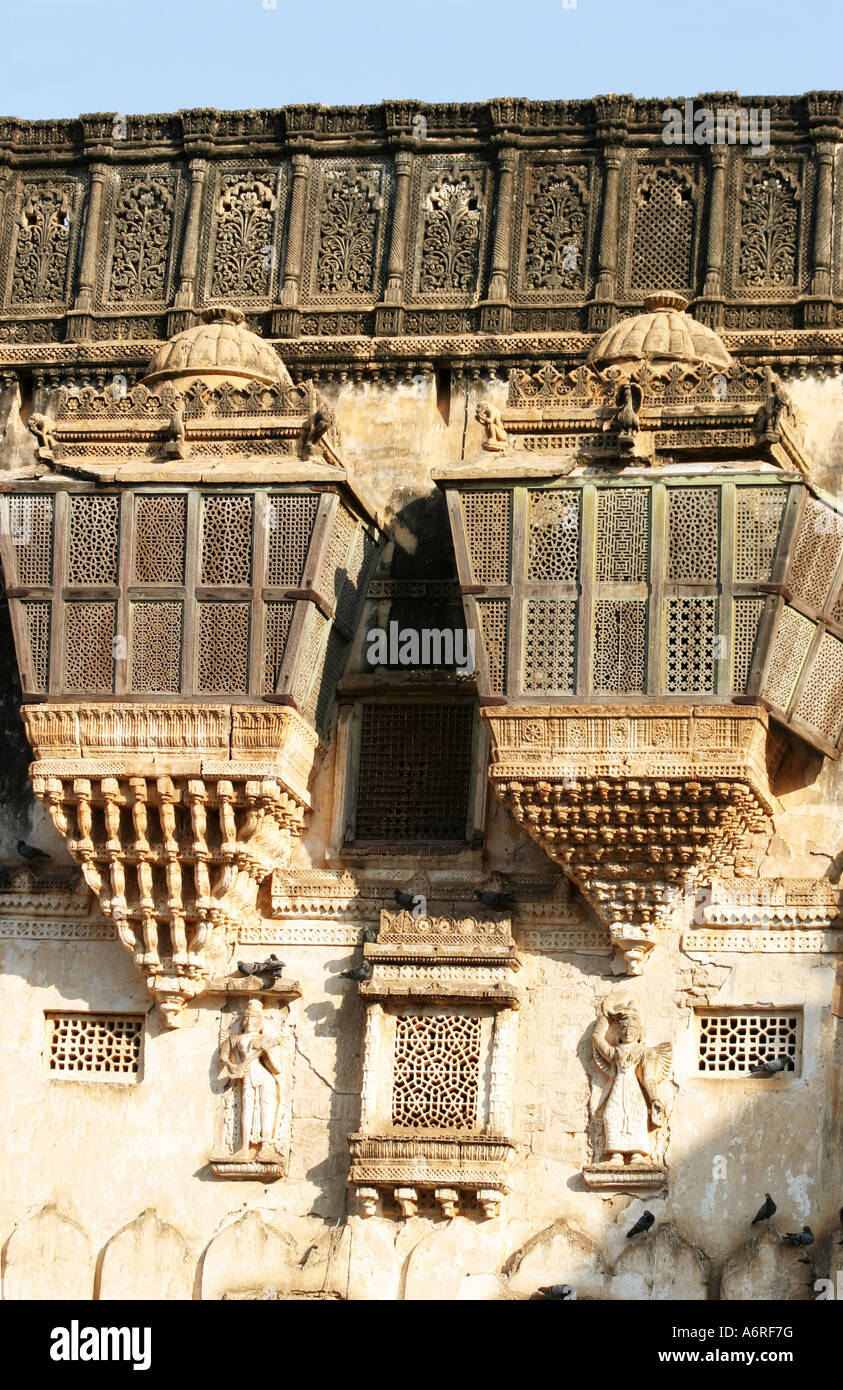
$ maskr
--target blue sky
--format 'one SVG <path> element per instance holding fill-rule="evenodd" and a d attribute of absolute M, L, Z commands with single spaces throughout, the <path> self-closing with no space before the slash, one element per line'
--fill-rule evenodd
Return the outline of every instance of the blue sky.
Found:
<path fill-rule="evenodd" d="M 472 100 L 508 95 L 538 98 L 574 98 L 615 91 L 645 96 L 689 96 L 712 90 L 738 91 L 743 95 L 784 94 L 843 86 L 843 3 L 839 0 L 579 0 L 527 0 L 309 0 L 247 0 L 0 0 L 3 41 L 0 113 L 34 118 L 104 111 L 138 113 L 207 105 L 223 108 L 276 107 L 296 102 L 355 103 L 402 97 L 425 101 Z"/>

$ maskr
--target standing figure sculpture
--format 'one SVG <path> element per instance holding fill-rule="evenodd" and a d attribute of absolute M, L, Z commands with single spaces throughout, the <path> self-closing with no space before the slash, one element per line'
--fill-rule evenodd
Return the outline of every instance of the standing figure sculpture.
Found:
<path fill-rule="evenodd" d="M 605 1138 L 603 1160 L 614 1166 L 650 1162 L 651 1130 L 661 1128 L 666 1117 L 665 1104 L 661 1094 L 662 1083 L 669 1078 L 672 1067 L 672 1046 L 667 1042 L 650 1048 L 644 1044 L 642 1022 L 636 1006 L 629 1001 L 610 1007 L 603 1005 L 603 1016 L 595 1027 L 592 1037 L 594 1059 L 600 1069 L 610 1077 L 597 1108 L 602 1117 Z M 614 1036 L 614 1043 L 609 1040 L 610 1030 Z"/>
<path fill-rule="evenodd" d="M 240 1083 L 240 1150 L 233 1156 L 238 1162 L 253 1158 L 259 1162 L 276 1162 L 281 1158 L 276 1148 L 283 1119 L 279 1076 L 285 1071 L 285 1051 L 281 1033 L 266 1017 L 260 1000 L 253 1000 L 247 1003 L 243 1012 L 240 1032 L 230 1032 L 221 1042 L 220 1055 L 223 1067 L 222 1076 Z"/>

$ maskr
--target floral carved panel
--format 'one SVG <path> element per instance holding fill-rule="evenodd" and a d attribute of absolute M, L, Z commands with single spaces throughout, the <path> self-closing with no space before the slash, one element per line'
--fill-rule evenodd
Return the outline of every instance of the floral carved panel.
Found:
<path fill-rule="evenodd" d="M 39 308 L 63 308 L 69 301 L 79 240 L 83 186 L 81 180 L 25 178 L 20 183 L 3 252 L 5 303 L 27 310 Z"/>
<path fill-rule="evenodd" d="M 326 161 L 317 162 L 310 199 L 307 242 L 308 267 L 306 278 L 308 299 L 313 302 L 359 303 L 361 297 L 372 301 L 380 296 L 385 227 L 389 196 L 389 172 L 384 162 L 372 162 L 358 165 L 345 161 Z"/>
<path fill-rule="evenodd" d="M 590 163 L 571 164 L 535 161 L 524 172 L 523 191 L 517 202 L 518 227 L 516 234 L 517 255 L 516 284 L 519 299 L 547 301 L 582 297 L 590 282 L 588 267 L 593 229 L 590 204 L 593 170 Z"/>
<path fill-rule="evenodd" d="M 208 303 L 229 302 L 239 305 L 271 303 L 276 299 L 282 263 L 281 231 L 283 220 L 287 181 L 285 168 L 223 165 L 217 171 L 215 179 L 209 180 L 210 216 L 206 214 L 201 261 L 204 268 L 204 301 Z"/>
<path fill-rule="evenodd" d="M 487 166 L 465 159 L 432 158 L 417 163 L 415 182 L 416 215 L 413 220 L 414 234 L 408 257 L 409 298 L 434 302 L 471 302 L 480 296 L 486 249 L 489 174 Z"/>
<path fill-rule="evenodd" d="M 106 214 L 106 246 L 99 279 L 100 303 L 112 305 L 153 304 L 162 306 L 170 300 L 182 194 L 177 173 L 171 169 L 122 170 L 109 184 Z"/>
<path fill-rule="evenodd" d="M 800 157 L 766 160 L 744 158 L 737 166 L 730 199 L 727 232 L 727 245 L 730 258 L 729 277 L 731 293 L 740 298 L 790 297 L 797 290 L 807 288 L 809 269 L 807 262 L 807 225 L 813 200 L 813 169 Z"/>

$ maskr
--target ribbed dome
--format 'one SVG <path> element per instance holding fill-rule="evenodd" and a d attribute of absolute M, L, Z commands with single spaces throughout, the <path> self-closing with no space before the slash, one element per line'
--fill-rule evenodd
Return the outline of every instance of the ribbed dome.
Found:
<path fill-rule="evenodd" d="M 245 316 L 239 309 L 215 308 L 204 311 L 201 323 L 176 335 L 160 348 L 151 360 L 143 382 L 147 385 L 158 381 L 180 377 L 222 378 L 238 380 L 257 380 L 266 384 L 289 383 L 290 378 L 283 364 L 271 346 L 245 327 Z"/>
<path fill-rule="evenodd" d="M 685 313 L 687 302 L 682 296 L 671 292 L 663 292 L 644 298 L 644 312 L 624 319 L 601 335 L 589 354 L 588 361 L 599 367 L 643 360 L 668 362 L 707 363 L 720 369 L 731 368 L 733 362 L 722 341 L 712 330 Z"/>

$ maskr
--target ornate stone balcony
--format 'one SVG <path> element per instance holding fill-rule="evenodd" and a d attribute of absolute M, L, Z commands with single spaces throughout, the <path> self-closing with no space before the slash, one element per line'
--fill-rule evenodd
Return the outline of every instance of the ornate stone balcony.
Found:
<path fill-rule="evenodd" d="M 246 329 L 242 312 L 209 310 L 202 323 L 177 335 L 152 357 L 145 381 L 134 388 L 67 389 L 57 399 L 55 417 L 31 416 L 32 446 L 0 486 L 0 542 L 24 702 L 24 720 L 35 754 L 32 784 L 171 1024 L 177 1022 L 185 1003 L 225 972 L 231 942 L 254 913 L 258 885 L 289 860 L 290 838 L 301 833 L 310 803 L 309 783 L 380 542 L 371 513 L 349 484 L 340 457 L 341 439 L 331 413 L 309 385 L 296 388 L 272 348 Z"/>

